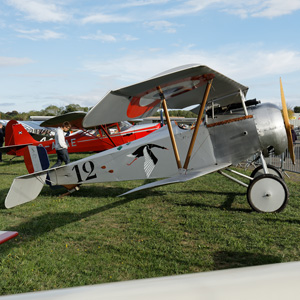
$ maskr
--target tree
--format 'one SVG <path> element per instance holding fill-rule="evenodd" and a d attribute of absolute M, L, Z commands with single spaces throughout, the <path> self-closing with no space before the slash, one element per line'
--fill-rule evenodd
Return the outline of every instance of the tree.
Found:
<path fill-rule="evenodd" d="M 51 105 L 47 107 L 44 111 L 43 115 L 50 115 L 57 116 L 61 114 L 64 109 L 63 107 L 58 107 L 54 105 Z"/>
<path fill-rule="evenodd" d="M 78 104 L 69 104 L 69 106 L 68 104 L 62 112 L 62 114 L 63 114 L 71 112 L 79 111 L 83 111 L 87 112 L 88 111 L 88 107 L 82 107 Z"/>

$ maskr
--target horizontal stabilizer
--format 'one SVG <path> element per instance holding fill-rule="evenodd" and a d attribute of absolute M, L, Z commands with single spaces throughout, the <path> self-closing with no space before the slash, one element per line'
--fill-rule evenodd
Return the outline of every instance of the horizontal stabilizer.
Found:
<path fill-rule="evenodd" d="M 5 208 L 11 208 L 33 200 L 38 196 L 42 189 L 46 179 L 47 173 L 46 173 L 36 176 L 25 176 L 19 177 L 14 179 L 13 183 L 11 186 L 7 196 L 5 200 Z"/>
<path fill-rule="evenodd" d="M 175 176 L 158 181 L 147 184 L 141 186 L 131 190 L 119 196 L 122 196 L 135 192 L 142 190 L 156 187 L 166 185 L 177 183 L 185 182 L 205 175 L 222 169 L 230 166 L 232 164 L 230 163 L 222 163 L 224 164 L 220 164 L 209 166 L 197 171 L 191 171 L 183 174 L 179 174 Z"/>
<path fill-rule="evenodd" d="M 30 145 L 32 145 L 32 143 L 27 143 L 29 144 L 12 145 L 8 146 L 0 147 L 0 152 L 5 153 L 7 153 L 12 150 L 18 150 Z"/>

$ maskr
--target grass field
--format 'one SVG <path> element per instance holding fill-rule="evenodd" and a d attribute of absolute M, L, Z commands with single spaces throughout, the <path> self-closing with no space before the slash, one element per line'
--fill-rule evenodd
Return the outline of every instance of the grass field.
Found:
<path fill-rule="evenodd" d="M 286 180 L 290 191 L 290 200 L 285 210 L 277 214 L 259 214 L 251 211 L 246 199 L 246 189 L 217 174 L 211 174 L 183 184 L 172 185 L 144 191 L 124 197 L 116 196 L 143 183 L 137 181 L 117 183 L 94 184 L 81 187 L 80 191 L 62 199 L 58 196 L 65 191 L 60 190 L 52 191 L 46 186 L 39 197 L 34 201 L 9 210 L 5 209 L 3 203 L 14 177 L 27 173 L 22 159 L 15 159 L 10 164 L 5 156 L 6 161 L 0 165 L 1 183 L 0 192 L 0 230 L 11 230 L 20 232 L 18 237 L 0 246 L 0 295 L 11 294 L 101 283 L 223 269 L 300 260 L 300 205 L 299 201 L 300 187 L 298 182 Z M 71 155 L 74 161 L 83 155 Z"/>

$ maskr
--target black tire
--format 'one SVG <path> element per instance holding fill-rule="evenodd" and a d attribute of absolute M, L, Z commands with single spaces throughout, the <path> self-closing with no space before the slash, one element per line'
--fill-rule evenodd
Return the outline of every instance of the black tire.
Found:
<path fill-rule="evenodd" d="M 277 167 L 273 166 L 274 165 L 267 164 L 267 167 L 270 173 L 271 174 L 277 176 L 283 180 L 284 180 L 282 174 Z M 263 166 L 261 165 L 254 169 L 250 176 L 250 177 L 254 179 L 259 176 L 265 174 L 263 170 Z"/>

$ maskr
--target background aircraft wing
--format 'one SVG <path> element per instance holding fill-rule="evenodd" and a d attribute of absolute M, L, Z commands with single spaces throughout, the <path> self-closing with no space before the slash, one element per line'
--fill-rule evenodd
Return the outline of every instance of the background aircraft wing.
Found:
<path fill-rule="evenodd" d="M 149 116 L 159 108 L 161 104 L 161 97 L 158 88 L 162 90 L 169 109 L 180 109 L 201 103 L 205 92 L 207 81 L 214 77 L 211 91 L 209 95 L 208 102 L 215 101 L 219 101 L 226 103 L 240 102 L 240 90 L 246 95 L 248 87 L 238 83 L 216 71 L 206 66 L 200 65 L 186 65 L 161 73 L 150 79 L 139 83 L 110 92 L 96 105 L 88 112 L 83 121 L 83 127 L 89 127 L 101 124 L 117 122 L 124 120 L 132 120 Z"/>
<path fill-rule="evenodd" d="M 15 151 L 21 149 L 30 145 L 32 145 L 32 143 L 27 143 L 29 144 L 12 145 L 8 146 L 0 147 L 0 152 L 4 153 L 8 153 L 9 151 L 13 150 Z"/>
<path fill-rule="evenodd" d="M 51 118 L 41 123 L 40 126 L 47 127 L 59 127 L 66 121 L 70 122 L 72 126 L 72 128 L 80 129 L 84 126 L 82 126 L 82 121 L 86 114 L 85 112 L 71 112 L 66 114 Z"/>
<path fill-rule="evenodd" d="M 200 170 L 188 172 L 183 174 L 179 174 L 175 176 L 146 184 L 131 190 L 119 196 L 122 196 L 135 192 L 142 190 L 156 187 L 166 185 L 177 183 L 185 182 L 205 175 L 225 168 L 230 166 L 232 164 L 230 163 L 223 163 L 221 164 L 211 165 Z"/>

